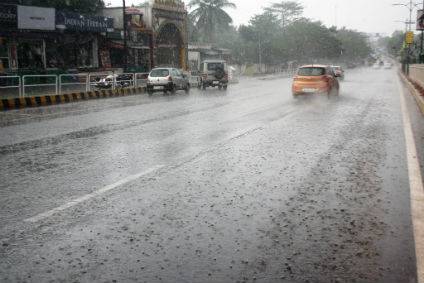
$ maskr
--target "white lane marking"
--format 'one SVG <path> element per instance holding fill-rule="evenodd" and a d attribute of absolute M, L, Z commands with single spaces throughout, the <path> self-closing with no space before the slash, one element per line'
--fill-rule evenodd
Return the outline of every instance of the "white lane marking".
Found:
<path fill-rule="evenodd" d="M 399 80 L 397 80 L 401 98 L 401 104 L 404 126 L 404 131 L 406 142 L 406 146 L 410 187 L 411 201 L 411 210 L 414 233 L 417 270 L 418 283 L 424 283 L 424 191 L 421 172 L 417 152 L 415 141 L 410 118 L 407 108 L 404 89 L 401 85 Z"/>
<path fill-rule="evenodd" d="M 113 184 L 106 186 L 95 191 L 91 193 L 78 198 L 71 201 L 58 207 L 24 220 L 26 222 L 35 223 L 50 217 L 57 213 L 73 207 L 84 202 L 99 196 L 108 192 L 138 179 L 156 171 L 165 167 L 161 165 L 160 166 L 156 166 L 149 169 L 138 174 L 131 175 Z"/>

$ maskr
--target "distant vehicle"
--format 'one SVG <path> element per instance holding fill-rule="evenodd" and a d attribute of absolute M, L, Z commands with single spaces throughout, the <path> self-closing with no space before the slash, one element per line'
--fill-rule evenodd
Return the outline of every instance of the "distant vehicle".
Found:
<path fill-rule="evenodd" d="M 344 80 L 345 76 L 343 68 L 340 66 L 332 66 L 333 70 L 335 75 L 342 80 Z"/>
<path fill-rule="evenodd" d="M 375 63 L 373 66 L 373 69 L 380 69 L 380 64 L 379 63 Z"/>
<path fill-rule="evenodd" d="M 299 95 L 306 94 L 317 94 L 324 93 L 328 95 L 334 94 L 339 95 L 340 86 L 338 81 L 337 76 L 333 71 L 332 66 L 320 65 L 306 65 L 301 67 L 300 67 L 296 75 L 293 80 L 292 93 L 295 98 Z"/>
<path fill-rule="evenodd" d="M 391 69 L 392 68 L 392 64 L 388 62 L 387 61 L 384 65 L 384 68 L 387 69 Z"/>
<path fill-rule="evenodd" d="M 229 75 L 227 62 L 223 60 L 206 60 L 201 63 L 200 71 L 201 75 L 200 82 L 198 87 L 204 90 L 208 87 L 218 87 L 218 89 L 227 90 L 229 79 Z"/>
<path fill-rule="evenodd" d="M 103 78 L 99 79 L 95 85 L 98 89 L 110 89 L 112 88 L 114 83 L 115 83 L 115 87 L 119 88 L 123 88 L 132 86 L 134 81 L 134 79 L 132 75 L 128 74 L 112 74 L 114 75 L 109 75 Z"/>
<path fill-rule="evenodd" d="M 179 70 L 175 68 L 154 68 L 150 73 L 147 80 L 147 93 L 150 95 L 156 92 L 163 92 L 166 94 L 169 92 L 174 94 L 179 90 L 183 90 L 187 93 L 191 92 L 190 91 L 190 85 L 188 77 Z"/>
<path fill-rule="evenodd" d="M 353 69 L 357 67 L 358 65 L 357 64 L 352 62 L 349 62 L 346 64 L 348 69 Z"/>

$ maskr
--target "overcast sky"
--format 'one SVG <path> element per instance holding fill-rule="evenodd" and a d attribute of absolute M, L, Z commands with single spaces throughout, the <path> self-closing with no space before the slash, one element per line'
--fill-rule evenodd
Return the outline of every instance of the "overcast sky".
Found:
<path fill-rule="evenodd" d="M 409 10 L 405 7 L 393 7 L 391 3 L 397 3 L 410 2 L 406 0 L 298 0 L 305 6 L 305 16 L 314 19 L 319 20 L 330 26 L 337 24 L 338 27 L 345 27 L 359 31 L 368 32 L 390 34 L 395 30 L 404 29 L 404 24 L 395 22 L 406 20 L 409 16 Z M 269 0 L 258 1 L 256 0 L 232 0 L 238 7 L 234 10 L 230 9 L 227 11 L 233 18 L 236 25 L 248 23 L 252 15 L 260 13 L 261 9 L 271 3 L 278 2 L 278 0 L 273 1 Z M 114 5 L 122 4 L 122 0 L 105 0 L 105 2 Z M 127 0 L 127 5 L 138 4 L 144 2 L 139 0 Z"/>

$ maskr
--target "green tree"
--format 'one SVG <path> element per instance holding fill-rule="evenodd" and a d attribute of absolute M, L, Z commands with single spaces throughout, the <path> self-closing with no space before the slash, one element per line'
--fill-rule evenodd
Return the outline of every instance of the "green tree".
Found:
<path fill-rule="evenodd" d="M 295 60 L 305 63 L 313 63 L 317 60 L 331 59 L 331 60 L 339 58 L 342 49 L 340 42 L 332 32 L 320 22 L 311 21 L 306 19 L 302 19 L 293 23 L 287 27 L 284 33 L 284 37 L 279 40 L 278 45 L 290 61 Z"/>
<path fill-rule="evenodd" d="M 259 15 L 255 15 L 250 21 L 248 26 L 244 26 L 240 27 L 241 36 L 248 45 L 249 52 L 245 53 L 250 55 L 250 62 L 270 64 L 275 63 L 275 60 L 279 57 L 273 48 L 275 40 L 280 34 L 280 20 L 270 12 L 266 12 Z"/>
<path fill-rule="evenodd" d="M 304 9 L 304 7 L 300 4 L 295 1 L 281 1 L 283 2 L 273 4 L 269 7 L 265 9 L 265 11 L 278 16 L 279 17 L 280 17 L 282 27 L 284 28 L 288 25 L 294 21 L 299 19 L 303 13 Z"/>
<path fill-rule="evenodd" d="M 386 46 L 389 53 L 394 56 L 398 56 L 401 55 L 402 51 L 404 48 L 405 36 L 405 32 L 401 31 L 395 31 L 387 40 L 386 44 L 388 44 Z"/>
<path fill-rule="evenodd" d="M 189 15 L 191 19 L 195 24 L 196 28 L 204 35 L 204 39 L 209 42 L 213 43 L 215 39 L 215 35 L 221 30 L 226 28 L 232 23 L 232 19 L 224 9 L 227 8 L 236 8 L 235 4 L 227 0 L 191 0 L 188 6 L 195 9 Z"/>
<path fill-rule="evenodd" d="M 344 61 L 359 61 L 365 59 L 369 57 L 372 51 L 371 47 L 368 43 L 368 38 L 365 34 L 355 31 L 344 28 L 336 31 L 336 38 L 340 41 L 342 48 L 342 57 Z"/>

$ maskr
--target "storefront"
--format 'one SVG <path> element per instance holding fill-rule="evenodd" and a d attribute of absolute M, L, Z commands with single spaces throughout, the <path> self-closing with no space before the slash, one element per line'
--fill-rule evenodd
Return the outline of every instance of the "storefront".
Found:
<path fill-rule="evenodd" d="M 52 8 L 45 8 L 29 6 L 9 5 L 0 4 L 0 59 L 0 73 L 60 73 L 70 71 L 79 71 L 96 70 L 100 68 L 99 59 L 99 43 L 106 38 L 106 33 L 113 31 L 113 19 L 95 16 L 88 16 L 56 10 Z"/>
<path fill-rule="evenodd" d="M 106 34 L 113 31 L 113 19 L 105 17 L 81 15 L 76 13 L 61 11 L 56 11 L 56 29 L 61 32 L 56 41 L 49 44 L 47 50 L 49 50 L 47 56 L 50 67 L 59 66 L 65 66 L 70 69 L 86 70 L 102 68 L 106 68 L 110 66 L 103 65 L 99 58 L 99 42 L 103 42 L 106 38 Z"/>
<path fill-rule="evenodd" d="M 149 72 L 153 66 L 153 33 L 151 29 L 147 27 L 145 20 L 145 14 L 146 10 L 143 8 L 131 7 L 126 9 L 126 13 L 127 41 L 126 55 L 125 57 L 123 22 L 123 17 L 122 8 L 107 8 L 103 11 L 103 15 L 115 18 L 115 32 L 107 34 L 107 42 L 100 47 L 103 51 L 103 54 L 109 54 L 110 58 L 110 63 L 113 68 L 122 68 L 126 65 L 127 69 L 128 72 Z M 127 59 L 126 64 L 124 61 L 126 56 Z"/>

